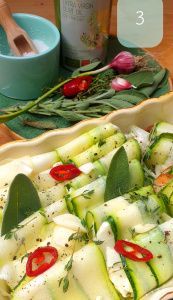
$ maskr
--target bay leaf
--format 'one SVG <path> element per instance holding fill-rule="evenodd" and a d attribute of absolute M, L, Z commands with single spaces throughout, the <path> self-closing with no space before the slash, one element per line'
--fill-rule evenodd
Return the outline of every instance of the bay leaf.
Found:
<path fill-rule="evenodd" d="M 16 175 L 11 184 L 9 188 L 9 190 L 6 203 L 4 209 L 2 221 L 1 235 L 3 235 L 9 232 L 28 216 L 28 213 L 32 213 L 38 211 L 41 207 L 40 199 L 39 199 L 37 191 L 30 179 L 25 175 L 20 173 Z"/>
<path fill-rule="evenodd" d="M 140 71 L 134 72 L 128 75 L 124 75 L 123 78 L 125 79 L 137 88 L 139 88 L 153 84 L 154 80 L 154 76 L 152 71 L 150 70 L 142 70 Z"/>
<path fill-rule="evenodd" d="M 105 190 L 104 199 L 105 202 L 115 198 L 123 194 L 128 191 L 130 184 L 130 176 L 128 158 L 125 150 L 124 147 L 120 147 L 116 152 L 113 157 L 110 165 L 106 181 L 106 186 Z"/>
<path fill-rule="evenodd" d="M 85 66 L 81 67 L 77 69 L 72 73 L 72 77 L 78 76 L 81 72 L 87 72 L 95 69 L 100 65 L 102 65 L 102 62 L 101 61 L 97 61 L 97 62 L 92 63 Z"/>

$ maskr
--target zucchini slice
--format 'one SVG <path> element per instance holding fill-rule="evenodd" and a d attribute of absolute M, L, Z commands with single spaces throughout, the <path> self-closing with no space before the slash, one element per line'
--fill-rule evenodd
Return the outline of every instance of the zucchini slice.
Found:
<path fill-rule="evenodd" d="M 13 300 L 19 300 L 24 299 L 28 300 L 32 298 L 32 300 L 45 300 L 49 299 L 64 300 L 72 299 L 72 297 L 77 300 L 91 300 L 95 299 L 99 296 L 104 300 L 120 300 L 119 296 L 109 278 L 106 268 L 105 262 L 102 254 L 98 247 L 94 243 L 90 243 L 74 254 L 73 259 L 72 267 L 68 275 L 69 285 L 67 290 L 64 294 L 63 289 L 63 282 L 62 280 L 60 287 L 59 284 L 60 279 L 66 276 L 67 272 L 65 269 L 65 265 L 69 262 L 69 258 L 58 261 L 55 265 L 45 272 L 32 280 L 21 289 L 13 294 Z"/>
<path fill-rule="evenodd" d="M 147 154 L 146 154 L 144 158 L 144 161 L 148 168 L 150 168 L 154 171 L 155 166 L 158 165 L 165 165 L 165 168 L 170 166 L 172 165 L 173 157 L 173 134 L 169 133 L 162 133 L 150 147 L 150 153 L 149 158 Z"/>
<path fill-rule="evenodd" d="M 159 285 L 163 284 L 165 282 L 173 276 L 173 261 L 171 255 L 170 249 L 165 239 L 165 235 L 164 234 L 158 226 L 149 231 L 149 232 L 137 235 L 134 239 L 135 243 L 148 250 L 153 254 L 153 259 L 151 259 L 148 263 L 154 271 L 158 279 Z"/>

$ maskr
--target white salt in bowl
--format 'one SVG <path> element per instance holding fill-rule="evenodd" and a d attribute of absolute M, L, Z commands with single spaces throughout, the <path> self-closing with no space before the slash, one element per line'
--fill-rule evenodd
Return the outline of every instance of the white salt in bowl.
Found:
<path fill-rule="evenodd" d="M 12 98 L 24 100 L 35 99 L 42 95 L 44 87 L 53 87 L 58 79 L 60 50 L 60 35 L 56 26 L 48 20 L 38 16 L 18 13 L 19 14 L 12 14 L 17 24 L 26 31 L 38 50 L 39 54 L 35 55 L 31 53 L 25 53 L 23 57 L 15 57 L 11 49 L 8 44 L 6 34 L 1 25 L 0 26 L 0 93 L 4 95 Z"/>

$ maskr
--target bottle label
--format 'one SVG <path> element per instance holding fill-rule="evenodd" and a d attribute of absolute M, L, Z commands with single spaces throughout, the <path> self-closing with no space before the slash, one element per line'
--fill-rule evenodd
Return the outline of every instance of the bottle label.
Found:
<path fill-rule="evenodd" d="M 109 28 L 110 16 L 110 12 L 111 0 L 98 0 L 100 1 L 92 0 L 60 0 L 61 29 L 61 38 L 62 52 L 63 66 L 71 70 L 75 69 L 88 64 L 95 61 L 100 60 L 104 63 L 106 58 L 107 50 L 108 32 Z"/>

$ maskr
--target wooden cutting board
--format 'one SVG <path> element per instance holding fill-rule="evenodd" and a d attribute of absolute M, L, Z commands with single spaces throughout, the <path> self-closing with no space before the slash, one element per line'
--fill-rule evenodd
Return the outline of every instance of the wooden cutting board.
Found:
<path fill-rule="evenodd" d="M 6 143 L 18 140 L 23 140 L 25 139 L 11 130 L 4 124 L 0 124 L 0 146 Z"/>

